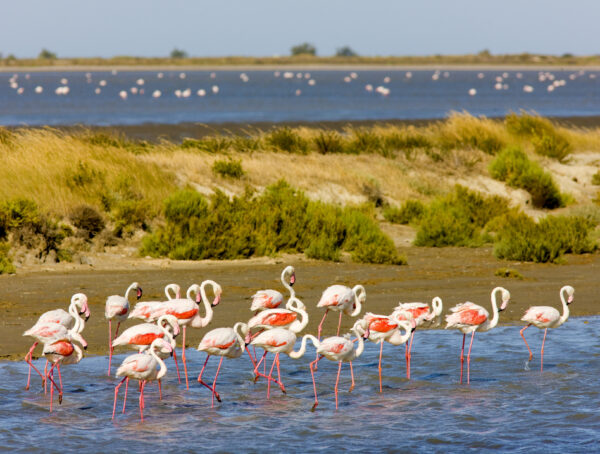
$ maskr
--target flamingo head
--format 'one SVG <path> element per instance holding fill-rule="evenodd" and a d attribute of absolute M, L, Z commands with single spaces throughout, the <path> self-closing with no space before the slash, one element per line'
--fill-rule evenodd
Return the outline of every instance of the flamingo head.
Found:
<path fill-rule="evenodd" d="M 290 277 L 290 281 L 289 279 L 290 286 L 293 286 L 295 282 L 296 278 L 295 276 L 295 272 L 292 272 L 292 273 Z"/>
<path fill-rule="evenodd" d="M 218 305 L 221 299 L 222 289 L 218 284 L 216 284 L 214 290 L 214 299 L 211 305 L 214 307 Z"/>
<path fill-rule="evenodd" d="M 567 304 L 571 304 L 574 300 L 574 288 L 571 286 L 565 286 L 565 290 L 567 293 Z"/>
<path fill-rule="evenodd" d="M 498 312 L 505 310 L 510 300 L 510 292 L 504 288 L 500 288 L 502 297 L 502 302 L 500 307 L 498 310 Z"/>
<path fill-rule="evenodd" d="M 143 292 L 141 287 L 139 286 L 137 286 L 136 291 L 136 297 L 138 301 L 142 296 Z"/>
<path fill-rule="evenodd" d="M 78 293 L 74 295 L 73 296 L 71 300 L 76 303 L 76 305 L 80 308 L 79 313 L 79 314 L 84 316 L 86 321 L 88 320 L 90 316 L 90 312 L 88 304 L 88 300 L 86 295 L 82 293 Z"/>

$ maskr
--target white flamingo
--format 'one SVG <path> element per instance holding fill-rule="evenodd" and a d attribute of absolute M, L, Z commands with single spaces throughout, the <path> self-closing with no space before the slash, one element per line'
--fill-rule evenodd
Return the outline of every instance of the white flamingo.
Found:
<path fill-rule="evenodd" d="M 276 290 L 269 289 L 265 290 L 259 290 L 252 296 L 251 311 L 255 311 L 255 312 L 267 309 L 275 309 L 282 303 L 284 298 L 282 294 Z M 295 270 L 293 266 L 288 266 L 281 272 L 281 281 L 283 285 L 289 292 L 291 298 L 295 295 L 295 291 L 292 289 L 295 282 Z M 288 276 L 289 278 L 289 285 L 288 282 Z"/>

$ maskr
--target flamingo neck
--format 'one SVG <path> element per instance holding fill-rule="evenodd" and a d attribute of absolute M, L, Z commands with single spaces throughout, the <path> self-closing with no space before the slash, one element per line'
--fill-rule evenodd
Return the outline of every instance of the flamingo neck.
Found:
<path fill-rule="evenodd" d="M 165 287 L 165 294 L 167 298 L 167 300 L 178 299 L 180 296 L 180 290 L 178 285 L 176 284 L 170 284 Z M 170 293 L 171 289 L 175 294 L 175 298 L 172 297 Z"/>
<path fill-rule="evenodd" d="M 157 380 L 161 379 L 166 373 L 167 372 L 167 368 L 163 360 L 156 354 L 155 349 L 155 345 L 152 345 L 149 352 L 158 363 L 160 367 L 160 368 L 156 377 Z"/>
<path fill-rule="evenodd" d="M 85 322 L 79 313 L 79 309 L 77 305 L 77 300 L 72 300 L 68 310 L 69 314 L 74 318 L 74 324 L 73 328 L 77 333 L 81 333 L 85 326 Z"/>
<path fill-rule="evenodd" d="M 398 321 L 398 328 L 394 330 L 394 332 L 387 340 L 387 342 L 393 345 L 401 345 L 407 342 L 410 337 L 412 333 L 412 328 L 411 324 L 405 321 Z M 400 330 L 404 330 L 404 334 L 400 334 Z"/>
<path fill-rule="evenodd" d="M 241 346 L 242 352 L 244 352 L 246 347 L 245 342 L 245 338 L 248 333 L 249 328 L 247 324 L 242 322 L 237 322 L 234 326 L 233 328 L 234 332 L 238 339 L 239 345 Z M 238 330 L 241 330 L 241 335 L 240 333 Z"/>
<path fill-rule="evenodd" d="M 497 287 L 492 290 L 491 295 L 491 299 L 493 315 L 491 320 L 490 321 L 488 329 L 494 328 L 497 324 L 499 320 L 499 313 L 496 298 L 496 293 L 502 290 L 501 287 Z"/>
<path fill-rule="evenodd" d="M 160 329 L 163 331 L 165 338 L 174 349 L 176 344 L 173 336 L 169 330 L 165 325 L 164 327 L 163 321 L 166 321 L 168 326 L 171 326 L 171 329 L 175 330 L 174 326 L 172 326 L 165 316 L 163 316 L 158 319 L 157 323 Z"/>
<path fill-rule="evenodd" d="M 354 333 L 358 340 L 358 345 L 355 351 L 355 353 L 354 358 L 358 357 L 363 353 L 364 349 L 364 343 L 363 336 L 359 334 L 358 330 L 355 328 L 353 328 L 352 331 Z"/>
<path fill-rule="evenodd" d="M 565 299 L 564 293 L 566 293 L 567 289 L 566 287 L 562 287 L 560 291 L 560 297 L 563 307 L 563 312 L 559 320 L 558 326 L 562 325 L 568 318 L 570 313 L 567 302 Z"/>
<path fill-rule="evenodd" d="M 290 300 L 295 297 L 295 291 L 291 285 L 287 282 L 286 278 L 288 273 L 287 272 L 287 268 L 282 271 L 281 277 L 281 281 L 283 285 L 288 291 L 290 295 L 289 299 L 287 300 Z"/>
<path fill-rule="evenodd" d="M 301 319 L 300 321 L 294 321 L 290 327 L 289 326 L 290 331 L 297 333 L 303 330 L 307 326 L 309 319 L 308 315 L 306 311 L 299 307 L 295 307 L 295 306 L 291 304 L 290 309 L 300 315 Z"/>
<path fill-rule="evenodd" d="M 308 334 L 303 336 L 300 348 L 298 351 L 293 351 L 289 353 L 289 356 L 293 359 L 298 359 L 304 355 L 306 351 L 306 346 L 307 340 L 311 340 L 315 346 L 317 348 L 318 348 L 319 342 L 313 335 Z"/>
<path fill-rule="evenodd" d="M 213 313 L 212 306 L 206 294 L 206 286 L 211 285 L 215 290 L 217 283 L 211 280 L 203 281 L 200 287 L 201 298 L 204 306 L 205 312 L 205 316 L 200 318 L 199 312 L 194 318 L 191 322 L 191 326 L 197 328 L 201 328 L 205 326 L 211 321 L 213 317 Z"/>
<path fill-rule="evenodd" d="M 124 297 L 129 303 L 129 293 L 135 288 L 137 288 L 137 284 L 136 283 L 132 283 L 127 289 L 125 293 Z"/>
<path fill-rule="evenodd" d="M 363 286 L 361 285 L 355 285 L 357 286 L 353 287 L 352 291 L 354 295 L 355 305 L 356 306 L 354 310 L 350 315 L 353 317 L 357 316 L 361 311 L 362 309 L 362 305 L 361 298 L 362 298 L 364 294 L 366 297 L 366 292 Z"/>

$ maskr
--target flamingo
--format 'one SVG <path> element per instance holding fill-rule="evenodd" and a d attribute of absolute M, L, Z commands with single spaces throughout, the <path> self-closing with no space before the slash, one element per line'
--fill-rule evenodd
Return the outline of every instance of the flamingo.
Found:
<path fill-rule="evenodd" d="M 32 363 L 32 354 L 39 342 L 46 343 L 53 335 L 49 333 L 53 331 L 58 335 L 58 331 L 51 328 L 50 331 L 42 327 L 49 323 L 58 324 L 64 326 L 67 330 L 74 329 L 77 334 L 81 333 L 85 326 L 85 322 L 81 315 L 85 315 L 85 320 L 89 320 L 90 312 L 87 297 L 84 293 L 76 293 L 71 298 L 70 304 L 67 312 L 62 309 L 48 311 L 41 315 L 33 327 L 22 335 L 26 336 L 31 336 L 37 339 L 32 346 L 25 358 L 29 365 L 28 380 L 25 389 L 29 389 L 31 373 L 31 368 L 33 367 L 45 383 L 45 379 L 42 375 Z M 88 344 L 80 336 L 79 342 L 86 348 Z"/>
<path fill-rule="evenodd" d="M 378 370 L 379 374 L 379 392 L 382 393 L 382 358 L 384 340 L 393 345 L 401 345 L 406 343 L 411 336 L 416 324 L 410 313 L 403 314 L 403 320 L 399 316 L 400 312 L 390 315 L 392 316 L 378 315 L 368 312 L 356 325 L 357 332 L 365 338 L 373 342 L 380 344 L 380 350 Z M 404 330 L 404 334 L 400 334 L 400 330 Z"/>
<path fill-rule="evenodd" d="M 62 335 L 44 344 L 43 354 L 49 362 L 53 363 L 51 367 L 46 375 L 46 379 L 51 382 L 50 389 L 50 413 L 52 409 L 54 386 L 59 394 L 59 404 L 62 403 L 63 390 L 62 381 L 59 374 L 60 384 L 60 389 L 56 384 L 53 378 L 53 371 L 54 367 L 58 368 L 62 365 L 75 364 L 81 361 L 83 354 L 82 350 L 72 342 L 73 338 L 69 335 Z"/>
<path fill-rule="evenodd" d="M 131 291 L 135 289 L 136 291 L 136 296 L 139 301 L 142 295 L 142 290 L 137 282 L 133 282 L 127 289 L 124 296 L 116 295 L 112 295 L 107 298 L 105 306 L 105 317 L 109 323 L 109 357 L 108 374 L 110 377 L 112 356 L 113 349 L 112 348 L 112 320 L 118 321 L 115 333 L 115 338 L 118 334 L 120 325 L 127 317 L 129 309 L 129 303 L 128 298 Z"/>
<path fill-rule="evenodd" d="M 259 311 L 267 309 L 274 309 L 280 306 L 283 301 L 283 295 L 277 290 L 268 289 L 266 290 L 259 290 L 252 296 L 251 311 L 255 311 L 255 316 Z M 281 278 L 282 285 L 290 292 L 290 298 L 295 297 L 295 292 L 292 288 L 295 282 L 295 271 L 293 266 L 288 266 L 282 271 Z M 289 285 L 287 281 L 289 275 Z"/>
<path fill-rule="evenodd" d="M 493 316 L 490 321 L 488 311 L 482 307 L 471 302 L 466 302 L 458 305 L 450 309 L 452 313 L 446 316 L 446 320 L 447 324 L 446 329 L 451 328 L 459 329 L 463 334 L 463 338 L 461 354 L 461 370 L 460 383 L 462 384 L 463 373 L 464 353 L 465 338 L 467 333 L 472 333 L 467 358 L 468 375 L 467 376 L 467 383 L 470 383 L 470 357 L 475 331 L 487 331 L 493 328 L 497 325 L 499 318 L 499 312 L 505 310 L 510 300 L 510 295 L 509 291 L 501 287 L 495 287 L 491 293 L 491 299 Z M 496 296 L 496 292 L 501 292 L 502 298 L 502 302 L 500 308 L 497 307 Z"/>
<path fill-rule="evenodd" d="M 148 318 L 158 306 L 164 302 L 162 301 L 147 301 L 143 302 L 138 302 L 130 312 L 127 318 L 137 318 L 148 321 Z M 181 287 L 177 284 L 174 283 L 166 285 L 164 291 L 168 302 L 174 299 L 180 299 L 181 295 Z M 174 297 L 171 295 L 171 290 L 175 295 Z"/>
<path fill-rule="evenodd" d="M 410 313 L 415 322 L 417 327 L 422 325 L 426 322 L 431 322 L 435 317 L 440 317 L 443 309 L 442 301 L 440 297 L 434 297 L 431 304 L 431 309 L 427 303 L 416 302 L 412 303 L 401 303 L 394 309 L 394 313 L 398 312 L 397 316 L 399 316 L 401 320 L 405 319 L 402 313 Z M 409 343 L 406 343 L 406 350 L 405 352 L 407 377 L 410 381 L 410 371 L 411 353 L 414 336 L 414 329 L 413 331 Z"/>
<path fill-rule="evenodd" d="M 569 318 L 569 310 L 568 305 L 572 303 L 574 299 L 574 287 L 567 285 L 561 288 L 559 293 L 563 308 L 563 313 L 561 316 L 556 308 L 545 306 L 532 306 L 527 310 L 521 320 L 529 323 L 519 331 L 529 351 L 529 358 L 526 364 L 526 369 L 533 357 L 531 350 L 524 336 L 524 332 L 529 326 L 533 325 L 540 329 L 544 329 L 544 336 L 541 351 L 541 364 L 540 371 L 543 372 L 543 363 L 544 345 L 548 328 L 556 328 L 563 324 Z M 565 292 L 568 298 L 565 300 Z"/>
<path fill-rule="evenodd" d="M 214 402 L 215 396 L 220 403 L 221 399 L 216 390 L 216 383 L 222 362 L 224 357 L 231 358 L 237 358 L 241 356 L 246 347 L 244 339 L 248 332 L 248 327 L 246 323 L 237 322 L 232 329 L 228 327 L 214 329 L 205 334 L 198 347 L 198 350 L 206 352 L 207 356 L 201 371 L 198 377 L 198 382 L 209 389 L 212 393 L 211 408 L 214 408 Z M 221 357 L 213 383 L 212 387 L 201 379 L 210 356 L 214 356 L 214 354 Z"/>
<path fill-rule="evenodd" d="M 352 317 L 358 316 L 362 308 L 362 304 L 366 303 L 366 291 L 362 285 L 357 285 L 352 288 L 341 285 L 332 285 L 325 290 L 322 295 L 317 307 L 326 309 L 325 313 L 318 327 L 318 333 L 317 337 L 320 341 L 321 335 L 322 327 L 327 315 L 330 310 L 340 312 L 337 333 L 339 337 L 342 317 L 343 312 Z M 317 354 L 317 364 L 319 360 Z"/>
<path fill-rule="evenodd" d="M 319 342 L 315 337 L 309 334 L 303 336 L 300 349 L 297 351 L 293 351 L 296 340 L 296 334 L 288 329 L 280 328 L 274 328 L 262 332 L 251 341 L 250 344 L 257 347 L 263 348 L 265 352 L 260 361 L 254 367 L 255 379 L 259 376 L 265 377 L 268 381 L 267 392 L 267 400 L 270 396 L 270 386 L 272 381 L 279 385 L 283 393 L 287 393 L 281 380 L 279 356 L 280 353 L 285 353 L 293 359 L 298 359 L 303 356 L 306 350 L 306 344 L 307 340 L 311 340 L 316 347 Z M 272 364 L 269 375 L 258 373 L 258 368 L 268 352 L 276 353 Z M 275 364 L 277 368 L 278 379 L 276 381 L 272 376 Z"/>
<path fill-rule="evenodd" d="M 354 342 L 350 340 L 348 335 L 344 337 L 334 336 L 326 338 L 316 344 L 318 357 L 317 359 L 310 363 L 310 369 L 313 382 L 313 388 L 315 396 L 315 402 L 311 411 L 314 411 L 318 405 L 318 401 L 316 388 L 316 384 L 314 376 L 314 369 L 319 359 L 324 357 L 330 360 L 339 362 L 338 370 L 335 388 L 335 392 L 336 410 L 338 407 L 338 387 L 341 368 L 343 362 L 349 362 L 351 371 L 352 383 L 349 392 L 353 390 L 355 385 L 352 365 L 352 361 L 361 355 L 364 350 L 364 345 L 363 336 L 359 334 L 359 327 L 362 322 L 359 320 L 354 325 L 351 331 L 354 333 L 358 341 L 358 346 L 354 350 Z"/>
<path fill-rule="evenodd" d="M 126 330 L 112 342 L 112 348 L 123 345 L 128 345 L 138 350 L 140 353 L 148 349 L 152 342 L 157 338 L 162 338 L 168 341 L 173 349 L 166 354 L 172 354 L 175 364 L 179 381 L 180 382 L 178 366 L 174 349 L 175 345 L 174 337 L 179 334 L 180 330 L 177 318 L 171 315 L 163 315 L 158 319 L 156 324 L 152 323 L 144 323 L 133 326 Z M 165 324 L 171 328 L 172 334 L 165 325 Z"/>
<path fill-rule="evenodd" d="M 162 315 L 168 314 L 176 317 L 180 326 L 183 326 L 182 355 L 182 359 L 186 381 L 186 389 L 189 389 L 189 385 L 185 352 L 186 332 L 187 324 L 194 328 L 202 328 L 208 325 L 212 319 L 213 315 L 212 307 L 219 304 L 222 292 L 221 286 L 213 280 L 205 280 L 200 285 L 194 284 L 187 289 L 186 298 L 173 300 L 165 302 L 157 306 L 147 317 L 150 320 L 155 320 Z M 208 300 L 205 289 L 207 285 L 211 285 L 214 295 L 214 299 L 212 303 Z M 200 300 L 202 301 L 206 312 L 204 317 L 200 317 L 199 312 L 199 304 Z M 192 297 L 193 293 L 196 295 L 195 301 Z"/>
<path fill-rule="evenodd" d="M 127 380 L 126 388 L 129 380 L 131 378 L 141 381 L 139 403 L 141 421 L 143 421 L 144 395 L 143 395 L 145 384 L 150 381 L 159 380 L 166 374 L 167 368 L 163 360 L 156 354 L 155 349 L 160 346 L 168 351 L 172 349 L 171 345 L 162 338 L 157 338 L 151 344 L 148 353 L 139 353 L 128 356 L 117 370 L 116 377 L 124 376 L 123 378 L 115 388 L 112 419 L 114 419 L 117 399 L 118 395 L 118 391 L 123 382 Z M 159 370 L 156 369 L 158 364 Z"/>

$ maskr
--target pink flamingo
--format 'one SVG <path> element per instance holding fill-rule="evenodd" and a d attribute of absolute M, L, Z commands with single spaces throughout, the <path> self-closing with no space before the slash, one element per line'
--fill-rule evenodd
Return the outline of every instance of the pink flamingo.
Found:
<path fill-rule="evenodd" d="M 85 315 L 85 320 L 89 319 L 90 313 L 86 295 L 82 293 L 77 293 L 72 296 L 68 313 L 61 309 L 49 311 L 41 315 L 33 327 L 22 334 L 25 336 L 30 336 L 35 338 L 36 340 L 25 357 L 25 361 L 29 364 L 28 378 L 25 390 L 29 389 L 32 368 L 39 374 L 43 381 L 43 387 L 46 382 L 45 377 L 47 370 L 47 361 L 43 376 L 40 372 L 32 363 L 32 354 L 39 342 L 45 343 L 66 331 L 72 330 L 71 336 L 77 336 L 82 332 L 85 326 L 85 322 L 81 315 Z M 74 338 L 86 348 L 88 343 L 80 336 Z M 58 326 L 66 328 L 62 331 Z"/>
<path fill-rule="evenodd" d="M 349 287 L 341 285 L 332 285 L 325 290 L 322 295 L 317 307 L 326 309 L 325 313 L 318 327 L 318 333 L 317 337 L 320 341 L 321 335 L 322 327 L 327 315 L 330 310 L 340 312 L 337 333 L 339 337 L 342 317 L 343 312 L 352 317 L 358 316 L 362 308 L 362 304 L 366 303 L 366 291 L 362 285 L 357 285 L 351 289 Z M 317 364 L 319 360 L 319 356 L 317 354 Z M 315 363 L 315 370 L 317 370 L 317 366 Z"/>
<path fill-rule="evenodd" d="M 113 338 L 112 333 L 112 320 L 116 320 L 118 322 L 114 337 L 117 337 L 120 325 L 120 323 L 126 320 L 129 312 L 129 303 L 128 298 L 131 291 L 135 289 L 138 301 L 142 295 L 142 290 L 137 282 L 133 282 L 127 289 L 124 296 L 116 295 L 112 295 L 107 298 L 105 306 L 105 317 L 109 323 L 109 357 L 108 374 L 110 377 L 113 350 L 112 345 Z"/>
<path fill-rule="evenodd" d="M 50 381 L 50 413 L 52 409 L 54 386 L 59 394 L 59 404 L 62 403 L 63 390 L 62 381 L 59 374 L 60 384 L 59 388 L 53 378 L 53 369 L 61 365 L 75 364 L 82 360 L 83 354 L 82 350 L 76 345 L 72 343 L 72 339 L 70 335 L 58 337 L 44 344 L 43 354 L 52 365 L 45 378 Z"/>
<path fill-rule="evenodd" d="M 118 377 L 122 376 L 124 377 L 115 388 L 112 419 L 114 420 L 119 387 L 126 381 L 126 389 L 128 384 L 129 379 L 132 378 L 140 381 L 140 388 L 139 405 L 141 422 L 143 421 L 144 395 L 144 388 L 146 383 L 150 381 L 159 380 L 166 374 L 167 368 L 163 360 L 159 357 L 155 351 L 158 347 L 166 349 L 168 351 L 173 349 L 168 342 L 161 338 L 157 338 L 152 343 L 148 352 L 135 354 L 128 356 L 117 370 L 116 375 Z M 160 370 L 155 369 L 158 365 Z M 123 410 L 125 409 L 125 404 Z"/>
<path fill-rule="evenodd" d="M 406 343 L 410 337 L 416 325 L 410 313 L 403 314 L 399 312 L 391 315 L 393 316 L 377 315 L 369 312 L 355 325 L 358 333 L 362 335 L 372 342 L 379 343 L 380 347 L 379 364 L 378 368 L 379 376 L 379 392 L 382 393 L 382 361 L 383 345 L 385 341 L 393 345 L 401 345 Z M 400 334 L 400 330 L 404 330 L 404 334 Z M 402 314 L 402 318 L 399 318 L 398 314 Z"/>
<path fill-rule="evenodd" d="M 336 409 L 338 409 L 338 388 L 341 369 L 343 362 L 349 362 L 351 374 L 352 382 L 349 392 L 353 390 L 355 385 L 352 365 L 352 361 L 361 355 L 364 350 L 364 345 L 363 336 L 359 334 L 359 327 L 362 322 L 359 320 L 354 325 L 351 331 L 356 337 L 358 341 L 358 346 L 354 350 L 354 342 L 350 340 L 349 336 L 342 337 L 338 336 L 334 336 L 326 338 L 321 341 L 316 343 L 318 358 L 310 363 L 310 369 L 313 382 L 313 388 L 315 396 L 315 402 L 311 410 L 314 411 L 318 405 L 318 400 L 317 395 L 316 384 L 314 376 L 314 368 L 319 358 L 325 357 L 330 360 L 339 362 L 338 370 L 335 388 L 335 393 Z"/>
<path fill-rule="evenodd" d="M 540 371 L 543 372 L 543 363 L 544 345 L 548 328 L 555 328 L 563 324 L 569 318 L 569 310 L 568 305 L 572 303 L 574 299 L 574 288 L 568 285 L 562 287 L 559 293 L 563 308 L 563 313 L 561 317 L 557 309 L 547 306 L 532 306 L 527 310 L 521 320 L 529 323 L 521 329 L 520 333 L 526 345 L 529 352 L 529 358 L 526 364 L 526 369 L 533 357 L 532 352 L 524 336 L 524 332 L 529 326 L 533 325 L 540 329 L 544 329 L 544 335 L 541 350 L 541 364 Z M 565 300 L 565 292 L 568 298 Z"/>
<path fill-rule="evenodd" d="M 157 323 L 144 323 L 136 325 L 127 329 L 113 341 L 112 348 L 123 345 L 128 345 L 138 350 L 140 353 L 148 349 L 152 342 L 157 338 L 162 338 L 168 341 L 171 345 L 172 349 L 172 354 L 175 364 L 179 381 L 180 383 L 179 371 L 175 351 L 175 342 L 174 337 L 178 335 L 180 330 L 177 318 L 171 315 L 162 315 L 157 321 Z M 171 352 L 167 352 L 170 356 Z M 167 328 L 170 327 L 171 331 Z"/>
<path fill-rule="evenodd" d="M 280 306 L 284 298 L 282 294 L 276 290 L 268 289 L 266 290 L 259 290 L 252 296 L 251 311 L 255 311 L 255 314 L 262 310 L 269 309 L 274 309 Z M 295 271 L 293 266 L 288 266 L 282 271 L 281 278 L 282 285 L 290 292 L 290 298 L 295 297 L 295 292 L 292 288 L 295 282 Z M 289 285 L 288 282 L 288 275 L 289 277 Z"/>
<path fill-rule="evenodd" d="M 208 325 L 213 317 L 213 307 L 219 304 L 222 292 L 221 286 L 217 283 L 211 280 L 205 280 L 200 285 L 194 284 L 189 287 L 186 294 L 187 298 L 170 300 L 159 305 L 150 313 L 146 315 L 146 319 L 153 321 L 166 314 L 175 316 L 178 320 L 179 325 L 183 327 L 182 354 L 182 359 L 186 381 L 186 389 L 189 389 L 189 385 L 185 352 L 186 340 L 186 329 L 188 325 L 194 328 L 202 328 Z M 214 294 L 214 299 L 212 303 L 208 300 L 206 293 L 206 285 L 210 285 Z M 200 317 L 199 312 L 199 302 L 202 301 L 206 312 L 204 317 Z M 196 299 L 192 299 L 192 294 L 196 294 Z"/>
<path fill-rule="evenodd" d="M 146 301 L 144 302 L 138 302 L 130 312 L 128 318 L 136 318 L 149 321 L 148 317 L 153 313 L 160 304 L 163 304 L 164 301 Z M 168 284 L 164 290 L 168 302 L 174 299 L 180 299 L 181 295 L 181 290 L 179 285 L 172 283 L 174 284 Z M 174 298 L 171 294 L 171 290 L 175 293 Z"/>
<path fill-rule="evenodd" d="M 475 331 L 487 331 L 493 328 L 497 325 L 499 318 L 499 312 L 505 310 L 510 300 L 510 295 L 509 291 L 501 287 L 497 287 L 492 290 L 491 295 L 492 309 L 493 315 L 490 321 L 488 311 L 482 307 L 471 302 L 466 302 L 458 305 L 450 309 L 452 313 L 446 316 L 446 320 L 447 324 L 446 329 L 451 328 L 459 329 L 463 334 L 463 338 L 461 354 L 461 370 L 460 383 L 462 384 L 463 373 L 464 353 L 465 338 L 467 333 L 472 333 L 467 358 L 468 374 L 467 383 L 470 383 L 470 357 Z M 496 296 L 496 292 L 501 292 L 502 298 L 502 303 L 500 308 L 497 307 Z"/>
<path fill-rule="evenodd" d="M 442 301 L 440 297 L 434 297 L 431 304 L 431 308 L 425 303 L 416 302 L 412 303 L 401 303 L 394 309 L 394 313 L 398 312 L 401 321 L 404 318 L 401 313 L 410 313 L 418 328 L 426 322 L 430 322 L 437 317 L 440 317 L 443 309 Z M 414 329 L 413 331 L 409 343 L 406 343 L 406 350 L 405 352 L 407 377 L 410 381 L 410 371 L 411 353 L 414 336 Z"/>
<path fill-rule="evenodd" d="M 227 327 L 214 329 L 205 334 L 198 347 L 198 350 L 206 352 L 207 356 L 201 371 L 198 377 L 198 382 L 210 390 L 212 394 L 211 405 L 212 409 L 214 406 L 214 402 L 215 396 L 220 403 L 221 399 L 216 390 L 216 383 L 222 362 L 224 357 L 231 358 L 237 358 L 241 356 L 246 347 L 244 339 L 248 332 L 248 327 L 245 323 L 237 322 L 232 329 Z M 221 357 L 213 382 L 212 387 L 201 379 L 210 356 L 216 356 Z"/>
<path fill-rule="evenodd" d="M 262 332 L 251 341 L 250 344 L 257 347 L 263 348 L 265 352 L 260 361 L 256 364 L 254 369 L 255 379 L 262 376 L 268 380 L 267 391 L 267 400 L 270 396 L 270 389 L 271 381 L 279 385 L 283 393 L 287 393 L 281 380 L 279 356 L 280 353 L 285 353 L 293 359 L 298 359 L 303 356 L 306 350 L 306 341 L 310 339 L 316 347 L 319 341 L 313 336 L 308 334 L 303 336 L 300 349 L 297 351 L 293 351 L 296 340 L 296 334 L 288 329 L 280 328 L 274 328 Z M 258 372 L 258 368 L 268 352 L 276 353 L 272 364 L 269 375 Z M 273 377 L 273 370 L 276 364 L 278 379 L 276 381 Z"/>

